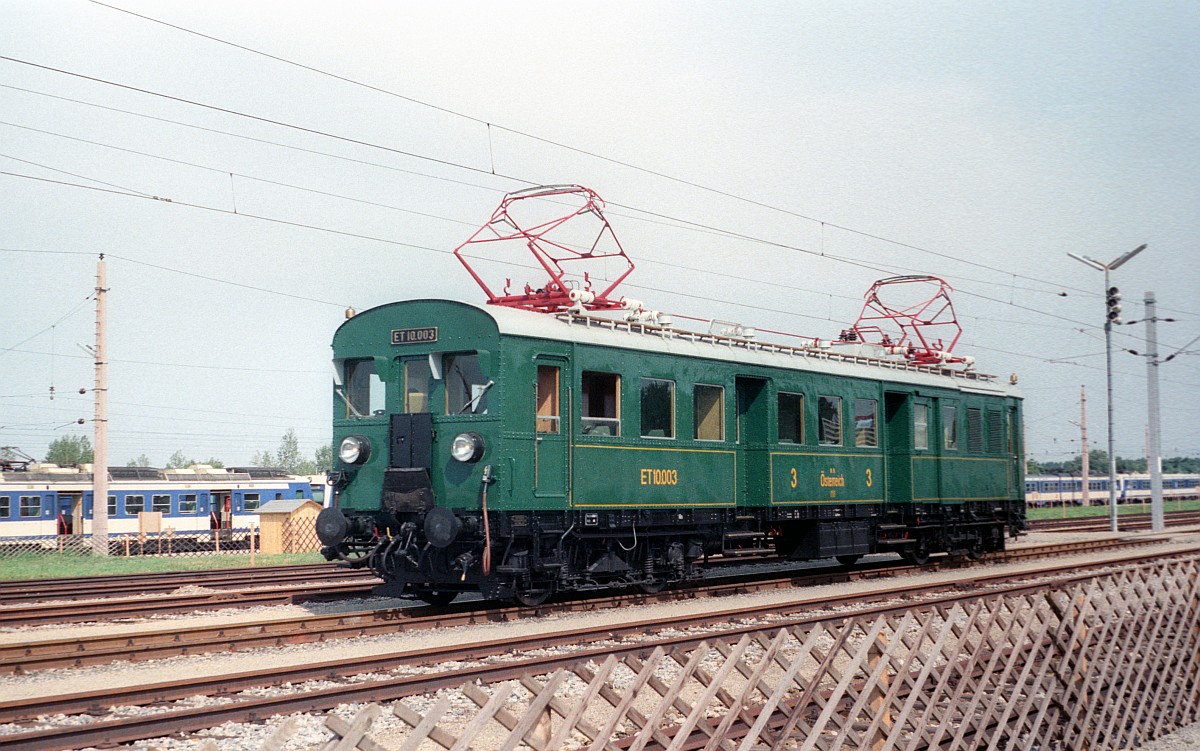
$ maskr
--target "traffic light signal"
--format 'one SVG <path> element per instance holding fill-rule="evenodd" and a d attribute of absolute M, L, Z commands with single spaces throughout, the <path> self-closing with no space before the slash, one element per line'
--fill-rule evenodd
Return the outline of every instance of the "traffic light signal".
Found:
<path fill-rule="evenodd" d="M 1107 319 L 1110 324 L 1121 324 L 1120 316 L 1121 308 L 1120 302 L 1121 296 L 1117 287 L 1113 286 L 1108 289 L 1106 294 L 1107 314 Z"/>

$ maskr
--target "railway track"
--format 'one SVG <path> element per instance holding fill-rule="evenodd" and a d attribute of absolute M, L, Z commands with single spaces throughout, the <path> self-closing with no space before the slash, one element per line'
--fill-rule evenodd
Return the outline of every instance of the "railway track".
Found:
<path fill-rule="evenodd" d="M 215 590 L 227 590 L 249 587 L 346 579 L 355 577 L 374 582 L 379 581 L 368 571 L 352 571 L 332 563 L 309 564 L 116 576 L 0 581 L 0 605 L 44 602 L 50 600 L 78 600 L 169 593 L 184 587 L 202 587 Z"/>
<path fill-rule="evenodd" d="M 516 620 L 540 612 L 562 613 L 601 611 L 656 602 L 707 597 L 862 580 L 915 572 L 919 567 L 886 561 L 865 563 L 855 567 L 834 566 L 800 572 L 755 573 L 709 579 L 702 586 L 654 594 L 627 594 L 554 602 L 537 609 L 514 607 L 481 607 L 479 600 L 440 608 L 418 607 L 363 611 L 321 616 L 317 615 L 200 627 L 183 625 L 156 631 L 36 640 L 0 646 L 0 674 L 21 674 L 43 669 L 94 666 L 124 660 L 139 661 L 218 652 L 227 653 L 255 649 L 388 634 L 397 632 Z M 1007 551 L 995 560 L 1012 561 L 1117 549 L 1143 543 L 1123 539 L 1085 543 L 1066 543 Z M 944 557 L 924 569 L 956 568 L 965 562 Z"/>
<path fill-rule="evenodd" d="M 961 580 L 921 586 L 899 586 L 837 598 L 797 598 L 770 606 L 756 605 L 603 625 L 599 627 L 518 636 L 514 639 L 491 640 L 300 666 L 287 670 L 249 671 L 194 680 L 106 690 L 0 704 L 0 722 L 21 722 L 40 715 L 98 713 L 113 705 L 165 704 L 198 694 L 218 695 L 228 700 L 216 706 L 169 708 L 145 716 L 129 716 L 0 736 L 0 749 L 59 749 L 126 742 L 208 728 L 226 722 L 246 722 L 277 714 L 325 710 L 344 703 L 389 701 L 477 680 L 492 683 L 613 655 L 644 654 L 656 647 L 678 649 L 715 639 L 732 641 L 763 626 L 763 614 L 773 615 L 772 628 L 794 626 L 830 618 L 829 608 L 857 607 L 856 613 L 871 615 L 898 612 L 913 606 L 913 600 L 944 605 L 980 596 L 983 587 L 989 597 L 1003 592 L 1018 593 L 1090 578 L 1098 568 L 1135 563 L 1142 557 L 1127 556 L 1083 566 L 1045 566 L 1033 571 L 1009 572 L 971 578 L 969 586 Z M 330 680 L 361 673 L 469 659 L 498 661 L 480 665 L 343 683 L 279 696 L 230 696 L 243 689 L 315 679 Z M 532 658 L 513 659 L 512 654 L 550 648 L 571 649 L 567 652 Z M 644 636 L 670 629 L 673 635 L 644 640 Z M 1195 555 L 1200 547 L 1173 554 Z M 686 628 L 703 629 L 694 633 L 678 634 Z"/>
<path fill-rule="evenodd" d="M 1101 516 L 1066 519 L 1041 519 L 1030 522 L 1029 527 L 1030 531 L 1060 532 L 1069 531 L 1109 531 L 1111 523 L 1109 516 Z M 1150 514 L 1124 514 L 1119 517 L 1118 526 L 1122 532 L 1147 530 L 1151 528 Z M 1164 515 L 1166 527 L 1188 526 L 1200 524 L 1200 511 L 1171 511 Z"/>

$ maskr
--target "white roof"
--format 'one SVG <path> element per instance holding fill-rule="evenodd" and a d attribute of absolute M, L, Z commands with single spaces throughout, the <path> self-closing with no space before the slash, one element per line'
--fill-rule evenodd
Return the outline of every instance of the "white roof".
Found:
<path fill-rule="evenodd" d="M 827 349 L 795 346 L 735 337 L 686 331 L 647 323 L 631 322 L 586 313 L 579 315 L 568 313 L 548 314 L 500 306 L 480 306 L 471 304 L 495 320 L 501 333 L 520 336 L 603 346 L 805 371 L 838 376 L 892 381 L 994 395 L 1020 397 L 1019 390 L 991 376 L 944 367 L 916 365 L 897 355 L 887 355 L 882 347 L 868 344 L 834 345 Z"/>

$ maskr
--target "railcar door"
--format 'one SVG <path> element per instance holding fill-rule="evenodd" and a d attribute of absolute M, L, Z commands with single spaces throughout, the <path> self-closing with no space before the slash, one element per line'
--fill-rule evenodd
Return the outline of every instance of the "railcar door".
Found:
<path fill-rule="evenodd" d="M 927 405 L 923 404 L 919 407 L 912 404 L 909 393 L 886 392 L 884 401 L 886 429 L 886 459 L 885 500 L 892 503 L 909 503 L 913 500 L 914 443 L 923 440 L 927 449 Z M 918 426 L 913 419 L 915 410 L 925 422 L 925 427 Z"/>
<path fill-rule="evenodd" d="M 738 376 L 736 380 L 738 461 L 737 460 L 739 505 L 768 505 L 770 498 L 768 415 L 769 410 L 768 379 Z"/>
<path fill-rule="evenodd" d="M 570 389 L 563 387 L 571 382 L 566 358 L 538 356 L 535 360 L 536 370 L 534 424 L 535 439 L 534 450 L 534 495 L 540 498 L 565 499 L 568 489 L 569 446 L 568 442 L 569 428 L 566 424 L 566 416 L 571 414 L 569 402 Z"/>

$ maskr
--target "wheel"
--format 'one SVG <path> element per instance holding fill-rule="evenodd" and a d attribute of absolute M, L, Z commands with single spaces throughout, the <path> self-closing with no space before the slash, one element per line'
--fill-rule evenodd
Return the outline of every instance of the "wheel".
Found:
<path fill-rule="evenodd" d="M 923 566 L 929 563 L 930 557 L 928 550 L 923 546 L 901 553 L 903 559 L 913 565 L 918 566 Z"/>
<path fill-rule="evenodd" d="M 667 584 L 666 580 L 660 579 L 651 579 L 637 584 L 637 588 L 643 593 L 652 595 L 661 592 L 666 588 Z"/>
<path fill-rule="evenodd" d="M 846 555 L 840 555 L 836 556 L 836 560 L 842 565 L 849 566 L 857 562 L 862 556 L 861 554 L 848 554 Z"/>
<path fill-rule="evenodd" d="M 459 593 L 454 591 L 438 590 L 418 590 L 416 593 L 420 599 L 433 606 L 439 607 L 448 605 L 457 597 Z"/>
<path fill-rule="evenodd" d="M 983 559 L 985 555 L 985 551 L 982 542 L 978 540 L 974 540 L 967 548 L 967 556 L 970 560 L 977 561 Z"/>
<path fill-rule="evenodd" d="M 538 607 L 547 601 L 552 593 L 551 587 L 541 590 L 532 590 L 519 592 L 514 596 L 514 600 L 519 604 L 526 607 L 534 608 Z"/>

